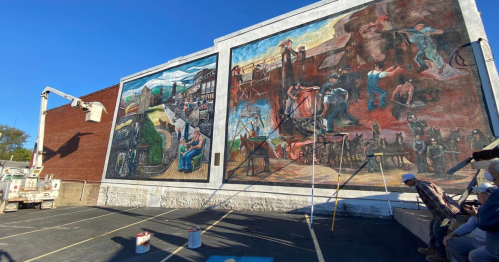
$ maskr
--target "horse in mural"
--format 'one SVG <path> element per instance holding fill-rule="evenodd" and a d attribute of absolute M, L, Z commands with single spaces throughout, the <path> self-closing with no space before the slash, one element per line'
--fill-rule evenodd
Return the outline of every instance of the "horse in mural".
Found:
<path fill-rule="evenodd" d="M 458 163 L 459 163 L 459 157 L 461 153 L 460 151 L 459 144 L 461 140 L 461 136 L 459 127 L 456 131 L 451 131 L 451 132 L 448 138 L 442 142 L 442 145 L 447 156 L 448 154 L 451 161 L 452 166 L 453 166 Z"/>
<path fill-rule="evenodd" d="M 389 154 L 394 166 L 401 168 L 406 168 L 405 164 L 403 160 L 404 156 L 408 155 L 408 151 L 403 139 L 402 131 L 401 133 L 396 133 L 396 138 L 394 143 L 389 146 Z"/>
<path fill-rule="evenodd" d="M 254 176 L 255 174 L 254 169 L 255 171 L 255 163 L 254 158 L 263 158 L 264 162 L 264 172 L 270 172 L 269 149 L 269 147 L 266 141 L 262 142 L 255 141 L 251 141 L 246 134 L 240 137 L 239 152 L 244 148 L 246 153 L 245 156 L 245 161 L 247 161 L 247 168 L 246 175 L 247 177 L 249 172 L 251 164 L 251 175 Z"/>
<path fill-rule="evenodd" d="M 343 141 L 330 143 L 329 148 L 328 146 L 329 158 L 329 164 L 331 167 L 335 166 L 339 166 L 340 164 L 342 153 L 342 146 L 343 148 L 343 161 L 341 161 L 345 164 L 349 162 L 347 156 L 350 149 L 350 140 L 348 140 L 348 135 L 344 138 L 345 140 L 343 145 Z"/>
<path fill-rule="evenodd" d="M 387 154 L 388 154 L 390 150 L 389 146 L 390 146 L 386 140 L 386 138 L 380 138 L 380 142 L 378 146 L 378 147 L 375 148 L 375 153 L 380 153 L 384 154 L 380 157 L 380 160 L 383 166 L 388 168 L 388 164 L 387 159 L 388 159 Z M 379 163 L 377 160 L 377 159 L 375 160 Z M 393 163 L 393 158 L 392 161 Z"/>
<path fill-rule="evenodd" d="M 345 151 L 348 153 L 348 157 L 350 161 L 350 165 L 351 167 L 354 162 L 359 167 L 365 158 L 363 150 L 364 149 L 364 145 L 363 134 L 360 134 L 360 135 L 356 133 L 356 137 L 352 139 L 349 143 L 348 150 Z"/>

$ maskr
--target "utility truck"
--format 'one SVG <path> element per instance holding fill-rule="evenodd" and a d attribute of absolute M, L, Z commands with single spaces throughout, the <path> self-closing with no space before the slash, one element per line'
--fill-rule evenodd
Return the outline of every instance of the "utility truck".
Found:
<path fill-rule="evenodd" d="M 61 179 L 53 179 L 53 175 L 46 174 L 44 178 L 39 178 L 43 168 L 43 149 L 45 122 L 47 111 L 47 101 L 50 93 L 55 94 L 71 101 L 71 107 L 79 108 L 85 112 L 85 121 L 90 122 L 100 122 L 102 111 L 108 112 L 100 102 L 84 102 L 80 99 L 64 93 L 53 88 L 47 86 L 41 94 L 41 103 L 39 121 L 38 136 L 33 155 L 31 166 L 27 173 L 21 173 L 14 175 L 5 175 L 0 178 L 0 213 L 17 211 L 19 206 L 24 207 L 30 204 L 39 205 L 41 209 L 50 209 L 55 208 L 55 200 L 58 196 L 61 185 Z"/>

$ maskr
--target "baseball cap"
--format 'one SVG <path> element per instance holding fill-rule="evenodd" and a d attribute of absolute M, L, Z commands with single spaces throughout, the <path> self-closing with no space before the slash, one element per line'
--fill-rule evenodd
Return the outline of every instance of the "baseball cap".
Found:
<path fill-rule="evenodd" d="M 408 180 L 414 179 L 416 178 L 414 174 L 406 173 L 408 174 L 403 174 L 402 177 L 402 183 L 406 182 Z"/>
<path fill-rule="evenodd" d="M 485 179 L 491 182 L 493 182 L 493 179 L 491 174 L 490 174 L 487 170 L 484 174 Z"/>
<path fill-rule="evenodd" d="M 483 192 L 489 194 L 490 194 L 495 190 L 497 189 L 497 186 L 493 185 L 489 183 L 483 183 L 478 187 L 473 187 L 473 190 L 476 192 Z"/>

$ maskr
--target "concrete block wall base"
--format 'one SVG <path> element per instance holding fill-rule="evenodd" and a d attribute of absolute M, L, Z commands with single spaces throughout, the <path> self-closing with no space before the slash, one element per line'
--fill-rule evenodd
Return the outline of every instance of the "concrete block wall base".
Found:
<path fill-rule="evenodd" d="M 405 227 L 415 235 L 417 236 L 427 244 L 429 243 L 429 226 L 431 221 L 433 217 L 430 211 L 424 210 L 413 210 L 398 208 L 394 208 L 394 218 L 401 224 Z"/>
<path fill-rule="evenodd" d="M 100 185 L 96 184 L 87 184 L 86 183 L 84 193 L 82 198 L 83 182 L 65 182 L 63 181 L 60 188 L 59 195 L 55 202 L 56 206 L 96 206 L 99 195 Z"/>
<path fill-rule="evenodd" d="M 293 196 L 277 194 L 219 190 L 191 190 L 167 188 L 105 185 L 101 187 L 98 206 L 128 206 L 176 208 L 236 210 L 243 211 L 270 212 L 301 213 L 311 213 L 311 196 Z M 357 216 L 377 218 L 389 218 L 390 214 L 386 201 L 375 201 L 352 199 L 342 199 L 338 201 L 337 215 Z M 316 197 L 314 200 L 314 214 L 319 215 L 332 215 L 334 210 L 334 198 Z"/>

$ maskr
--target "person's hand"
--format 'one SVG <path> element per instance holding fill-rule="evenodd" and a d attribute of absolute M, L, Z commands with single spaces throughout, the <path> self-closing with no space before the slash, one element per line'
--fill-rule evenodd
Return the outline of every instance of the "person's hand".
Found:
<path fill-rule="evenodd" d="M 462 208 L 464 208 L 464 210 L 472 216 L 475 217 L 477 216 L 477 209 L 473 206 L 466 205 Z"/>
<path fill-rule="evenodd" d="M 448 234 L 450 235 L 445 236 L 443 240 L 443 244 L 446 246 L 448 245 L 448 241 L 456 237 L 452 234 Z"/>

